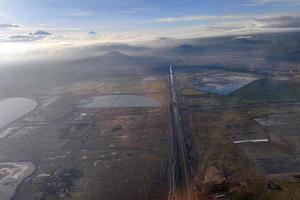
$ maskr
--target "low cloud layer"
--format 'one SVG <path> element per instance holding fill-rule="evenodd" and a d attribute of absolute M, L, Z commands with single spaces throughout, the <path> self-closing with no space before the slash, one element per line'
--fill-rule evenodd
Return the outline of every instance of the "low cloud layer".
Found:
<path fill-rule="evenodd" d="M 27 42 L 39 40 L 44 38 L 39 37 L 24 35 L 12 35 L 14 36 L 9 36 L 9 37 L 4 39 L 4 40 L 1 41 L 3 42 Z"/>
<path fill-rule="evenodd" d="M 211 35 L 222 33 L 225 35 L 235 33 L 241 32 L 246 33 L 247 31 L 252 32 L 257 32 L 278 31 L 286 29 L 296 29 L 300 28 L 300 14 L 283 15 L 275 14 L 267 14 L 263 15 L 232 15 L 216 16 L 218 15 L 210 16 L 191 16 L 169 17 L 165 18 L 155 19 L 151 22 L 172 26 L 176 26 L 180 27 L 183 22 L 186 24 L 191 23 L 190 29 L 191 31 L 204 33 L 206 31 L 210 32 L 210 36 Z"/>
<path fill-rule="evenodd" d="M 155 19 L 148 21 L 149 27 L 154 26 L 154 27 L 158 24 L 163 24 L 165 28 L 161 30 L 153 31 L 139 31 L 135 32 L 118 34 L 108 33 L 101 33 L 101 37 L 96 31 L 82 32 L 78 31 L 75 35 L 66 31 L 67 35 L 60 33 L 54 34 L 44 30 L 35 30 L 37 28 L 27 29 L 25 33 L 20 33 L 20 29 L 13 29 L 5 35 L 0 35 L 0 42 L 25 42 L 42 41 L 47 38 L 51 38 L 51 41 L 47 40 L 47 42 L 61 42 L 61 40 L 68 40 L 69 43 L 92 42 L 126 42 L 130 41 L 134 42 L 139 41 L 144 41 L 166 36 L 174 38 L 182 38 L 201 37 L 223 35 L 242 34 L 246 33 L 276 31 L 291 29 L 300 29 L 300 14 L 281 15 L 279 14 L 266 14 L 262 15 L 216 15 L 180 16 Z M 20 27 L 16 25 L 6 25 L 2 25 L 2 27 Z M 56 35 L 63 35 L 66 37 L 59 37 Z M 56 31 L 49 27 L 47 27 L 51 30 Z M 185 26 L 181 26 L 183 22 Z"/>
<path fill-rule="evenodd" d="M 300 26 L 300 16 L 280 16 L 278 17 L 273 17 L 258 19 L 257 21 L 264 23 L 266 28 L 299 28 Z"/>
<path fill-rule="evenodd" d="M 71 12 L 67 14 L 66 15 L 66 16 L 71 17 L 90 17 L 94 15 L 94 12 L 88 11 L 79 11 L 75 12 Z"/>
<path fill-rule="evenodd" d="M 54 34 L 44 31 L 37 31 L 37 32 L 26 34 L 20 34 L 5 36 L 0 38 L 0 42 L 11 42 L 9 43 L 16 42 L 30 42 L 35 41 L 42 40 Z"/>
<path fill-rule="evenodd" d="M 272 32 L 285 31 L 300 30 L 300 14 L 280 15 L 282 14 L 266 14 L 262 15 L 228 15 L 188 16 L 172 17 L 143 21 L 148 23 L 149 30 L 132 32 L 106 32 L 96 29 L 92 31 L 67 29 L 67 27 L 62 28 L 43 26 L 44 27 L 8 28 L 6 27 L 20 27 L 11 25 L 1 25 L 7 28 L 0 32 L 0 42 L 2 46 L 7 45 L 6 49 L 0 50 L 0 57 L 4 55 L 7 57 L 9 51 L 13 53 L 21 49 L 25 51 L 33 46 L 37 49 L 45 49 L 49 52 L 64 51 L 65 49 L 74 48 L 82 49 L 83 46 L 87 46 L 112 43 L 145 44 L 154 45 L 153 41 L 160 40 L 155 45 L 166 47 L 165 46 L 172 43 L 174 39 L 181 39 L 230 35 L 241 35 L 262 32 Z M 151 31 L 151 27 L 157 27 L 157 25 L 163 25 L 163 29 L 155 31 Z M 86 53 L 80 51 L 81 55 Z M 96 32 L 101 31 L 101 35 Z M 20 47 L 15 48 L 17 45 Z"/>
<path fill-rule="evenodd" d="M 14 24 L 0 24 L 0 29 L 5 29 L 14 28 L 18 28 L 21 26 Z"/>
<path fill-rule="evenodd" d="M 154 19 L 153 22 L 162 23 L 172 23 L 181 22 L 196 21 L 200 21 L 217 20 L 230 20 L 243 19 L 247 16 L 237 15 L 227 15 L 223 16 L 213 15 L 193 15 L 189 16 L 186 16 L 170 17 Z"/>

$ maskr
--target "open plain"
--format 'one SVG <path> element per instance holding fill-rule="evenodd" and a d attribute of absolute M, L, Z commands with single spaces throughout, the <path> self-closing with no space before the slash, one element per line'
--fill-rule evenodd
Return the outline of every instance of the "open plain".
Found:
<path fill-rule="evenodd" d="M 35 168 L 33 174 L 18 186 L 18 190 L 14 195 L 14 199 L 62 199 L 66 198 L 79 199 L 166 199 L 168 191 L 167 173 L 168 147 L 168 128 L 166 96 L 166 80 L 162 77 L 133 76 L 124 78 L 106 78 L 102 80 L 80 82 L 57 87 L 47 91 L 43 91 L 40 95 L 31 97 L 38 102 L 38 106 L 31 112 L 2 128 L 1 132 L 8 133 L 0 140 L 0 162 L 30 162 Z M 124 103 L 106 106 L 96 104 L 92 106 L 82 106 L 94 98 L 109 95 L 119 99 L 123 95 L 130 99 Z M 0 165 L 2 172 L 6 165 Z M 140 99 L 149 101 L 139 102 Z M 3 196 L 3 200 L 10 198 Z M 4 192 L 0 189 L 0 193 Z"/>

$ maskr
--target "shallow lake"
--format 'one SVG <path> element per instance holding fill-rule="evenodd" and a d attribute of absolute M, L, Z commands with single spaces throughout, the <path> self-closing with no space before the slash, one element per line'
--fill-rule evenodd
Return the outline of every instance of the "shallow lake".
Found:
<path fill-rule="evenodd" d="M 150 97 L 135 95 L 107 95 L 105 96 L 100 96 L 92 98 L 91 100 L 83 101 L 81 105 L 79 106 L 82 108 L 104 108 L 131 107 L 160 107 L 163 105 L 159 101 Z"/>
<path fill-rule="evenodd" d="M 8 99 L 0 100 L 0 128 L 1 128 L 12 122 L 22 116 L 28 113 L 33 110 L 37 106 L 37 102 L 34 100 L 26 98 L 10 98 Z"/>

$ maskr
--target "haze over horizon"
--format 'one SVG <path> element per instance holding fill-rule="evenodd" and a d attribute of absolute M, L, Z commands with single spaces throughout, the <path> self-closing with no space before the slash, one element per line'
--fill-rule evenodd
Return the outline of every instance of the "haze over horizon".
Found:
<path fill-rule="evenodd" d="M 273 32 L 299 30 L 300 26 L 300 16 L 297 12 L 300 7 L 300 0 L 231 0 L 213 1 L 180 0 L 175 2 L 170 0 L 163 1 L 129 0 L 125 2 L 114 0 L 83 1 L 77 0 L 46 0 L 42 1 L 28 0 L 0 0 L 0 46 L 0 57 L 8 57 L 14 55 L 24 55 L 28 53 L 42 50 L 53 51 L 73 47 L 79 47 L 87 45 L 114 43 L 137 43 L 154 40 L 161 38 L 190 38 L 215 36 L 249 34 L 260 32 Z"/>
<path fill-rule="evenodd" d="M 109 200 L 258 200 L 283 200 L 300 199 L 300 5 L 300 0 L 48 0 L 0 0 L 0 200 Z"/>

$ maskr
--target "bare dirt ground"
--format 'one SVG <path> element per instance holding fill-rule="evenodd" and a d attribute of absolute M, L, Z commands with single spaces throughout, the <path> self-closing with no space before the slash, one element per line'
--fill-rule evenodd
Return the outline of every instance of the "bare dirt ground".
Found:
<path fill-rule="evenodd" d="M 299 117 L 300 112 L 299 105 L 296 100 L 298 93 L 294 86 L 298 84 L 298 76 L 277 75 L 268 79 L 259 75 L 242 73 L 242 77 L 256 77 L 258 80 L 248 84 L 230 95 L 218 95 L 200 89 L 205 77 L 215 77 L 211 82 L 221 88 L 228 83 L 217 77 L 221 74 L 237 75 L 241 72 L 223 72 L 219 70 L 203 70 L 203 72 L 187 73 L 178 73 L 176 77 L 177 85 L 177 90 L 180 95 L 180 104 L 185 115 L 187 128 L 186 133 L 186 139 L 190 142 L 189 147 L 190 151 L 189 155 L 194 183 L 194 188 L 199 199 L 280 199 L 300 199 L 300 190 L 299 133 L 300 124 Z M 268 84 L 267 88 L 259 85 L 259 83 Z"/>
<path fill-rule="evenodd" d="M 7 137 L 0 140 L 0 162 L 31 162 L 35 165 L 36 169 L 32 175 L 20 184 L 13 199 L 20 199 L 166 199 L 168 191 L 167 172 L 168 148 L 168 122 L 166 96 L 166 82 L 163 77 L 147 76 L 135 76 L 122 78 L 106 78 L 69 84 L 43 91 L 37 96 L 31 97 L 39 102 L 39 106 L 32 112 L 10 125 L 7 129 L 13 127 Z M 153 108 L 79 108 L 80 101 L 98 96 L 115 94 L 138 95 L 151 97 L 161 102 L 162 106 Z"/>

